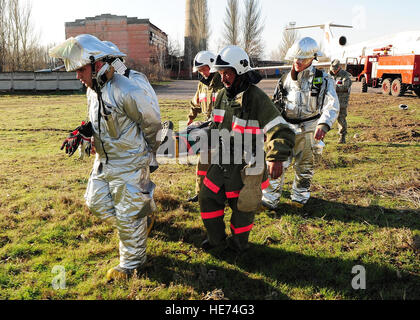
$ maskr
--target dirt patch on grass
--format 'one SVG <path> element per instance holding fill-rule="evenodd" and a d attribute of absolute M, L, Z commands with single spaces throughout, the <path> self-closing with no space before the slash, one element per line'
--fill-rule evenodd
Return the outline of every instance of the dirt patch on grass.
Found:
<path fill-rule="evenodd" d="M 323 158 L 321 162 L 318 162 L 318 166 L 323 169 L 328 169 L 347 168 L 351 168 L 359 164 L 367 163 L 371 162 L 375 162 L 376 160 L 365 156 L 360 158 L 356 157 L 344 157 L 340 156 L 336 159 L 327 158 Z"/>
<path fill-rule="evenodd" d="M 420 143 L 420 123 L 418 114 L 418 110 L 420 106 L 420 99 L 409 97 L 397 97 L 378 95 L 374 95 L 352 94 L 350 101 L 350 110 L 349 114 L 358 116 L 369 119 L 370 124 L 360 123 L 352 126 L 359 132 L 359 139 L 363 141 L 378 141 L 392 143 L 399 143 L 403 142 L 412 143 Z M 398 106 L 405 103 L 409 106 L 409 110 L 401 110 Z"/>
<path fill-rule="evenodd" d="M 415 208 L 420 209 L 420 180 L 418 175 L 417 179 L 409 182 L 400 180 L 398 177 L 392 180 L 385 184 L 378 186 L 378 185 L 369 187 L 373 193 L 382 196 L 386 196 L 390 197 L 404 200 L 409 202 L 413 204 Z"/>
<path fill-rule="evenodd" d="M 7 244 L 12 242 L 11 241 L 7 236 L 3 236 L 1 237 L 0 238 L 0 248 L 1 248 Z"/>
<path fill-rule="evenodd" d="M 354 154 L 358 153 L 363 152 L 363 147 L 359 145 L 355 144 L 346 144 L 342 145 L 338 145 L 337 147 L 337 151 L 338 151 L 341 153 L 348 154 L 346 153 Z"/>

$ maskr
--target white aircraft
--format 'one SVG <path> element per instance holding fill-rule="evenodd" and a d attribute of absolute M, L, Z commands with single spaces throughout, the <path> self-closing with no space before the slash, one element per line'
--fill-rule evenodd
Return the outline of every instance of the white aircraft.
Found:
<path fill-rule="evenodd" d="M 375 49 L 389 48 L 388 53 L 393 55 L 416 54 L 420 54 L 420 30 L 401 32 L 349 45 L 346 36 L 341 36 L 338 38 L 333 35 L 331 28 L 353 28 L 352 26 L 333 24 L 332 22 L 328 22 L 321 25 L 317 25 L 287 28 L 287 30 L 291 30 L 311 28 L 321 28 L 324 32 L 324 53 L 330 60 L 339 59 L 343 65 L 347 63 L 349 58 L 357 59 L 364 56 L 373 54 Z M 263 67 L 255 68 L 255 70 L 284 69 L 290 69 L 291 65 L 285 65 L 283 66 Z M 315 66 L 323 67 L 328 66 L 331 62 L 325 62 L 321 63 L 314 63 Z"/>
<path fill-rule="evenodd" d="M 394 55 L 412 54 L 416 53 L 420 54 L 420 30 L 401 32 L 349 45 L 346 37 L 344 35 L 337 38 L 332 33 L 331 28 L 335 27 L 342 28 L 351 28 L 353 26 L 339 25 L 328 22 L 322 25 L 318 25 L 288 28 L 287 30 L 310 28 L 321 28 L 324 32 L 324 39 L 325 53 L 331 60 L 338 59 L 343 63 L 346 63 L 346 58 L 359 58 L 359 57 L 373 54 L 375 49 L 379 49 L 389 47 L 392 49 L 387 53 Z"/>

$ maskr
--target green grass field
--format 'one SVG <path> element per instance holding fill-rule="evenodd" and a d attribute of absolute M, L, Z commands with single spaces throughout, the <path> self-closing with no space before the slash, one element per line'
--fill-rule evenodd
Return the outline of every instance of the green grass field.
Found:
<path fill-rule="evenodd" d="M 336 128 L 327 136 L 324 157 L 317 169 L 313 185 L 313 199 L 305 209 L 294 209 L 288 200 L 293 174 L 289 171 L 281 211 L 276 213 L 260 210 L 251 237 L 251 248 L 246 255 L 234 258 L 221 249 L 208 255 L 198 247 L 205 236 L 198 205 L 184 202 L 195 187 L 194 165 L 165 164 L 151 177 L 158 186 L 156 198 L 159 209 L 157 221 L 148 243 L 148 262 L 144 272 L 127 283 L 106 284 L 105 272 L 118 264 L 118 236 L 113 228 L 92 216 L 84 205 L 83 197 L 93 160 L 78 161 L 76 157 L 68 158 L 59 148 L 68 131 L 79 125 L 86 113 L 85 97 L 81 95 L 21 96 L 0 96 L 0 299 L 289 299 L 420 299 L 420 120 L 420 99 L 412 97 L 396 98 L 379 95 L 353 94 L 349 110 L 349 144 L 337 146 Z M 174 121 L 186 120 L 187 102 L 161 101 L 162 118 Z M 358 264 L 366 268 L 366 290 L 354 290 L 352 268 Z M 57 274 L 52 272 L 55 265 L 65 269 L 66 289 L 55 290 L 52 284 Z M 410 109 L 402 112 L 397 106 L 406 102 Z"/>

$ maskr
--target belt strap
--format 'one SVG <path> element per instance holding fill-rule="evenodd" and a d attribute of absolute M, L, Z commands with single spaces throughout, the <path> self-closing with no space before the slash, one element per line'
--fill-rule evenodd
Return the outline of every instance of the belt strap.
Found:
<path fill-rule="evenodd" d="M 310 121 L 316 120 L 321 118 L 321 114 L 319 114 L 316 116 L 305 119 L 291 119 L 287 117 L 285 112 L 283 112 L 282 115 L 285 120 L 289 123 L 294 124 L 299 124 Z"/>

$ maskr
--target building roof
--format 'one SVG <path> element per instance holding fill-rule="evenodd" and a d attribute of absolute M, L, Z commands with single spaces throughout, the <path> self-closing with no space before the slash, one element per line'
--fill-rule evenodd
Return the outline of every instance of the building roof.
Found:
<path fill-rule="evenodd" d="M 140 19 L 136 17 L 119 16 L 110 14 L 103 14 L 93 17 L 87 17 L 84 19 L 78 19 L 73 22 L 66 22 L 65 25 L 66 27 L 77 26 L 83 26 L 85 25 L 87 21 L 112 20 L 112 19 L 119 20 L 126 20 L 128 25 L 129 24 L 147 24 L 151 26 L 166 35 L 166 33 L 164 32 L 159 28 L 155 25 L 151 23 L 149 19 Z"/>

